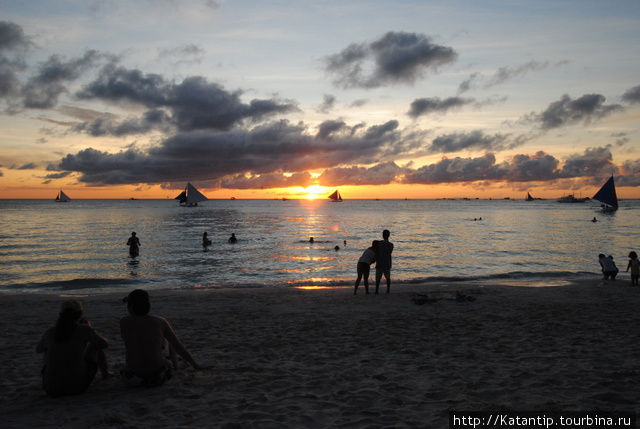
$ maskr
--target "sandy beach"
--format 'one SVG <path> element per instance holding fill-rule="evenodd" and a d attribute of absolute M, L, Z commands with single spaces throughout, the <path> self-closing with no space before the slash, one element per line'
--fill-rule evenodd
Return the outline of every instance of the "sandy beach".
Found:
<path fill-rule="evenodd" d="M 85 395 L 52 399 L 42 391 L 39 373 L 43 358 L 34 349 L 43 332 L 54 323 L 60 302 L 69 297 L 52 294 L 3 295 L 0 355 L 3 364 L 0 389 L 2 428 L 34 427 L 274 427 L 448 427 L 448 410 L 598 411 L 636 411 L 640 390 L 640 288 L 632 288 L 627 279 L 605 283 L 596 279 L 564 286 L 530 287 L 468 283 L 432 285 L 393 285 L 391 295 L 353 295 L 350 288 L 304 290 L 285 288 L 151 291 L 152 312 L 167 317 L 196 360 L 213 368 L 199 372 L 183 365 L 171 380 L 159 388 L 128 388 L 118 377 L 102 380 L 98 376 Z M 117 323 L 127 310 L 121 300 L 125 293 L 75 297 L 83 302 L 86 316 L 111 343 L 107 352 L 110 365 L 116 369 L 124 364 L 124 350 Z M 442 300 L 418 306 L 411 301 L 415 293 L 427 293 Z M 453 298 L 456 289 L 476 298 L 474 302 L 456 302 Z"/>

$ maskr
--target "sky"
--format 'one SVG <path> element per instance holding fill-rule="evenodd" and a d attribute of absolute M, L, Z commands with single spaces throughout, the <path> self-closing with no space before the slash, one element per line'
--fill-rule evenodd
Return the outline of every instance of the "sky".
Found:
<path fill-rule="evenodd" d="M 174 198 L 190 181 L 210 198 L 324 198 L 338 188 L 344 198 L 524 198 L 528 191 L 536 197 L 590 196 L 613 174 L 619 197 L 640 199 L 640 1 L 576 1 L 290 1 L 162 0 L 0 1 L 0 198 L 53 198 L 60 188 L 72 198 Z"/>

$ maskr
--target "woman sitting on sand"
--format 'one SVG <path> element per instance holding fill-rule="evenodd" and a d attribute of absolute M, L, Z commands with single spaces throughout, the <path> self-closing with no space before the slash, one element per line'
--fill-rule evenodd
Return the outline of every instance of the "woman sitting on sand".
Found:
<path fill-rule="evenodd" d="M 83 393 L 91 383 L 99 368 L 104 379 L 113 374 L 108 369 L 104 350 L 108 345 L 108 341 L 92 328 L 89 322 L 82 317 L 82 306 L 80 302 L 73 300 L 64 302 L 61 306 L 59 317 L 55 327 L 48 329 L 43 336 L 36 348 L 36 353 L 45 353 L 42 373 L 44 390 L 51 396 L 71 395 Z"/>
<path fill-rule="evenodd" d="M 121 373 L 126 382 L 133 386 L 159 386 L 172 377 L 172 369 L 176 369 L 176 352 L 196 369 L 206 369 L 195 361 L 178 338 L 170 324 L 165 318 L 149 314 L 150 308 L 149 294 L 144 290 L 136 289 L 129 294 L 124 300 L 127 304 L 129 315 L 121 319 L 120 324 L 122 338 L 126 349 L 126 367 Z M 165 357 L 164 348 L 168 342 L 171 362 Z"/>

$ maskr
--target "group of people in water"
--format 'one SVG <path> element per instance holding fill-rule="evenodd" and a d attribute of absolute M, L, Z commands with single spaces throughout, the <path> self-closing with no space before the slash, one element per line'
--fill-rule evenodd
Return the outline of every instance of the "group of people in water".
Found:
<path fill-rule="evenodd" d="M 619 270 L 615 263 L 612 255 L 606 256 L 600 252 L 599 257 L 599 262 L 603 275 L 604 280 L 609 280 L 607 279 L 615 280 Z M 640 275 L 640 261 L 636 252 L 635 251 L 631 251 L 628 256 L 629 260 L 626 270 L 628 273 L 631 269 L 631 282 L 632 286 L 638 286 L 638 282 Z"/>
<path fill-rule="evenodd" d="M 108 367 L 105 350 L 108 346 L 108 341 L 92 327 L 91 323 L 84 317 L 82 304 L 74 299 L 62 303 L 56 325 L 45 332 L 36 348 L 36 352 L 44 354 L 44 364 L 41 372 L 44 391 L 52 396 L 73 395 L 83 393 L 89 387 L 99 369 L 103 380 L 115 375 Z M 178 368 L 177 354 L 194 368 L 199 370 L 208 368 L 197 363 L 175 333 L 168 319 L 150 314 L 150 299 L 147 291 L 137 288 L 122 300 L 127 304 L 128 315 L 120 319 L 120 329 L 126 352 L 126 365 L 119 373 L 126 384 L 132 386 L 159 386 L 169 379 Z"/>

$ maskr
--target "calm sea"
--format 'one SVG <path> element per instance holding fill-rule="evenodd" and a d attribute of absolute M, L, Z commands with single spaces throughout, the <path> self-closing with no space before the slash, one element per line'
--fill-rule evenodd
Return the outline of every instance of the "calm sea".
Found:
<path fill-rule="evenodd" d="M 596 201 L 580 204 L 563 204 L 550 200 L 527 202 L 520 200 L 348 200 L 342 202 L 294 200 L 210 200 L 191 208 L 180 207 L 174 200 L 76 200 L 66 203 L 43 200 L 0 200 L 0 292 L 79 290 L 89 293 L 135 287 L 154 288 L 194 288 L 327 285 L 351 285 L 354 280 L 356 263 L 363 250 L 387 228 L 395 245 L 392 273 L 394 280 L 414 281 L 523 279 L 559 279 L 591 277 L 600 272 L 596 256 L 600 252 L 613 255 L 622 272 L 626 268 L 628 251 L 640 249 L 640 200 L 624 200 L 616 214 L 602 214 Z M 129 258 L 126 242 L 132 230 L 136 232 L 141 242 L 140 256 Z M 206 230 L 213 243 L 206 252 L 202 249 L 201 237 Z M 226 241 L 232 232 L 239 238 L 235 245 Z M 315 243 L 308 242 L 313 235 Z"/>

